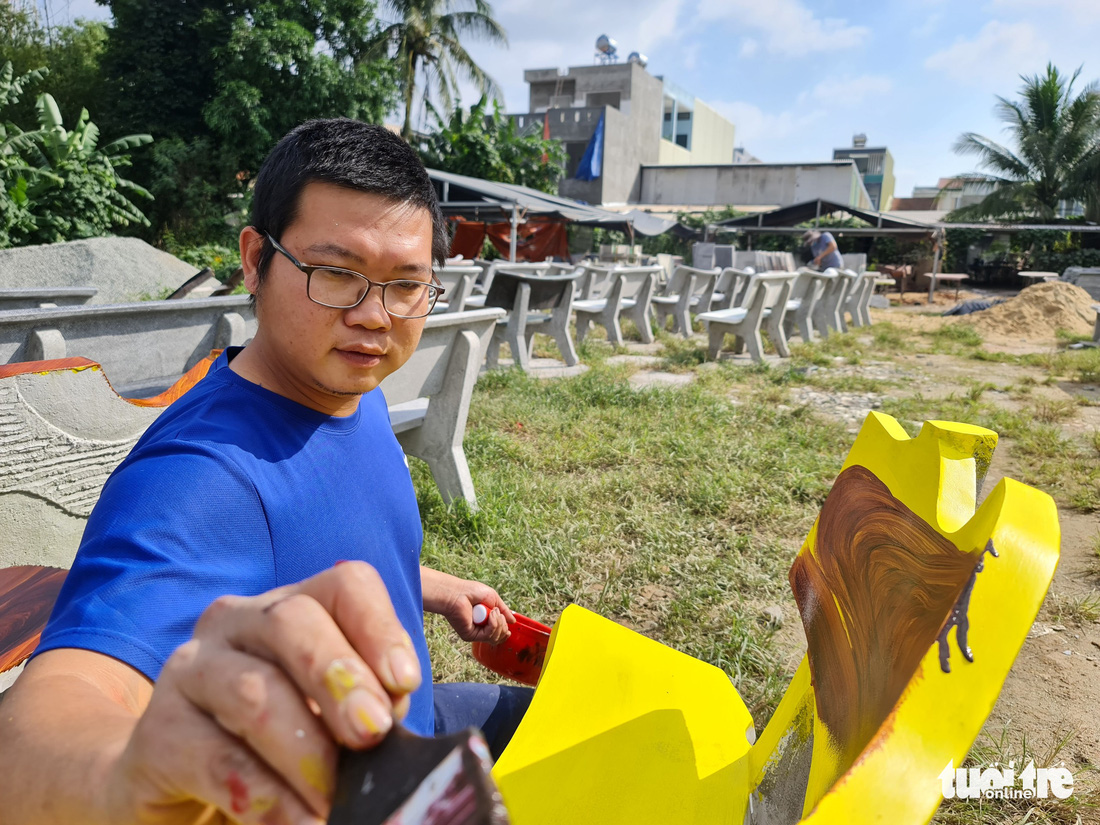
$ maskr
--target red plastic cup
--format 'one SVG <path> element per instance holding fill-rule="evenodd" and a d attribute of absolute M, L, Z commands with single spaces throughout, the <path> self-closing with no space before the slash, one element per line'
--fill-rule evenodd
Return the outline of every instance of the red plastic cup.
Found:
<path fill-rule="evenodd" d="M 515 612 L 516 623 L 509 625 L 511 636 L 498 645 L 482 642 L 472 642 L 472 651 L 475 659 L 489 669 L 505 677 L 530 686 L 536 686 L 541 673 L 547 650 L 551 631 L 550 627 Z"/>

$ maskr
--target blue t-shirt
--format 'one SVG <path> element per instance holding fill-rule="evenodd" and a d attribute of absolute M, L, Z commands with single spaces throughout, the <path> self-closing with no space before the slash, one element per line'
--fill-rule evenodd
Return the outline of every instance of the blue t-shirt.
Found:
<path fill-rule="evenodd" d="M 812 253 L 815 258 L 836 241 L 830 232 L 823 232 L 816 241 L 812 242 L 811 247 Z M 838 249 L 823 257 L 819 265 L 822 270 L 830 267 L 843 268 L 843 259 Z"/>
<path fill-rule="evenodd" d="M 406 727 L 426 737 L 434 734 L 431 669 L 424 632 L 419 558 L 423 538 L 418 508 L 405 456 L 392 431 L 385 400 L 379 388 L 363 396 L 357 411 L 349 417 L 331 417 L 298 404 L 235 375 L 223 353 L 202 381 L 162 413 L 108 480 L 87 524 L 77 555 L 37 651 L 81 647 L 124 661 L 155 681 L 170 653 L 190 638 L 199 615 L 220 594 L 250 596 L 305 579 L 343 560 L 365 560 L 379 571 L 402 625 L 414 641 L 423 675 L 423 686 L 412 695 Z"/>

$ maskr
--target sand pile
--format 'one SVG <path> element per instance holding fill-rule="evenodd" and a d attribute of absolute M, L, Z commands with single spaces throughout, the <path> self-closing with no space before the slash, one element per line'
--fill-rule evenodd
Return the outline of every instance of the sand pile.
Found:
<path fill-rule="evenodd" d="M 972 324 L 987 338 L 1039 340 L 1054 339 L 1058 329 L 1081 335 L 1091 335 L 1097 315 L 1091 306 L 1097 302 L 1082 288 L 1065 282 L 1055 281 L 1036 284 L 1025 289 L 1016 296 L 1003 303 L 958 319 Z"/>

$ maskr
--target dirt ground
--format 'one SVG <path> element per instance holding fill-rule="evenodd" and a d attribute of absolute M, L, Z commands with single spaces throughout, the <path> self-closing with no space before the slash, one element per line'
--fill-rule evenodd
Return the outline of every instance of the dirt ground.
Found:
<path fill-rule="evenodd" d="M 1074 772 L 1100 766 L 1100 621 L 1082 617 L 1072 608 L 1084 601 L 1095 605 L 1100 597 L 1100 513 L 1083 513 L 1063 505 L 1059 507 L 1062 532 L 1061 557 L 1053 582 L 1031 633 L 1019 655 L 985 730 L 995 738 L 1004 729 L 1017 745 L 1026 736 L 1028 747 L 1038 754 L 1050 753 L 1068 738 L 1059 755 Z M 986 382 L 1002 388 L 1017 384 L 1026 376 L 1040 383 L 1048 377 L 1040 369 L 1004 363 L 966 360 L 952 355 L 896 356 L 892 360 L 920 378 L 912 384 L 927 397 L 941 397 L 953 392 L 963 392 L 974 382 Z M 1079 406 L 1074 416 L 1060 425 L 1066 432 L 1081 435 L 1100 430 L 1100 386 L 1061 382 L 1048 386 L 1037 385 L 1033 391 L 1054 401 L 1084 398 L 1091 404 Z M 944 323 L 943 319 L 914 313 L 918 306 L 903 306 L 874 315 L 904 328 L 926 331 Z M 1012 440 L 1000 439 L 983 491 L 990 492 L 1001 478 L 1017 476 Z M 988 350 L 1019 353 L 1050 351 L 1057 345 L 1055 341 L 1034 340 L 1009 346 L 1003 343 L 986 344 Z M 1006 392 L 990 391 L 983 398 L 1013 411 L 1020 407 Z M 1100 777 L 1092 772 L 1085 781 L 1094 786 L 1100 783 Z"/>
<path fill-rule="evenodd" d="M 1100 617 L 1100 608 L 1100 512 L 1085 513 L 1059 503 L 1062 537 L 1060 562 L 1045 601 L 984 729 L 989 742 L 1002 741 L 1017 755 L 1026 748 L 1040 762 L 1055 753 L 1054 764 L 1063 763 L 1075 773 L 1075 789 L 1100 788 Z M 1022 404 L 1004 389 L 1029 381 L 1033 397 L 1078 402 L 1074 415 L 1059 424 L 1066 433 L 1081 436 L 1100 431 L 1100 386 L 1066 381 L 1047 385 L 1045 372 L 1039 368 L 1006 363 L 971 360 L 954 355 L 883 352 L 883 360 L 844 369 L 857 374 L 878 367 L 906 377 L 886 394 L 899 399 L 920 392 L 927 400 L 965 393 L 978 382 L 995 386 L 981 397 L 1010 411 L 1019 411 Z M 925 295 L 907 294 L 901 305 L 873 312 L 873 318 L 916 332 L 932 332 L 947 321 L 929 313 Z M 1001 437 L 982 491 L 987 495 L 1003 477 L 1019 477 L 1012 440 Z M 781 650 L 789 653 L 788 667 L 793 671 L 806 647 L 801 625 L 792 611 L 774 638 Z M 1036 339 L 1031 341 L 992 341 L 985 344 L 987 350 L 1019 354 L 1054 351 L 1057 341 Z M 1100 810 L 1081 813 L 1080 823 L 1100 822 Z M 940 294 L 934 312 L 955 303 L 953 293 L 947 301 Z M 842 417 L 844 410 L 820 410 Z"/>

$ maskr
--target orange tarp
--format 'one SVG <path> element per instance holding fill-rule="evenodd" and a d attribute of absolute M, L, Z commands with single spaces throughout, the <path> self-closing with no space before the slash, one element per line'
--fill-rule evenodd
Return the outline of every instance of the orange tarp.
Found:
<path fill-rule="evenodd" d="M 543 261 L 555 257 L 569 259 L 568 242 L 564 221 L 533 217 L 517 227 L 516 261 Z M 501 255 L 508 256 L 510 247 L 511 225 L 507 222 L 489 224 L 455 217 L 455 230 L 450 255 L 461 255 L 465 258 L 472 259 L 480 256 L 484 240 L 486 236 Z"/>

